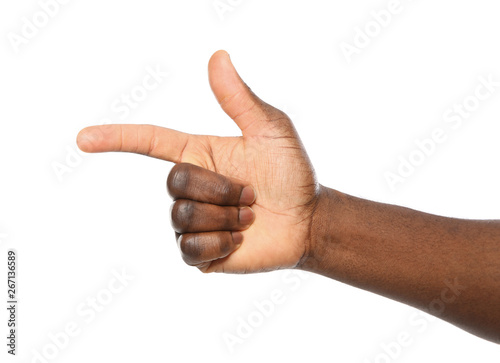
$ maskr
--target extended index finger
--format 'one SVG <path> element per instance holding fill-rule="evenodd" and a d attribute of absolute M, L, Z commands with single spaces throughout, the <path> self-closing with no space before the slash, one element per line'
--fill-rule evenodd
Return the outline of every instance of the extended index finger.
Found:
<path fill-rule="evenodd" d="M 113 125 L 92 126 L 81 130 L 77 137 L 77 144 L 82 151 L 91 153 L 115 151 L 136 153 L 177 163 L 181 162 L 182 153 L 192 135 L 166 128 L 150 125 L 111 124 Z"/>

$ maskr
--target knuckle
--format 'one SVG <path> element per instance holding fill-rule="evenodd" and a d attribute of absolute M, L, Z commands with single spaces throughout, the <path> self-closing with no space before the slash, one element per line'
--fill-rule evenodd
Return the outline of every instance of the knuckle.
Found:
<path fill-rule="evenodd" d="M 219 247 L 220 255 L 222 256 L 226 256 L 232 251 L 233 247 L 231 241 L 230 243 L 230 238 L 227 238 L 227 235 L 226 238 L 222 238 L 219 243 Z"/>
<path fill-rule="evenodd" d="M 264 111 L 267 116 L 269 121 L 282 120 L 290 120 L 287 114 L 283 111 L 271 105 L 267 104 L 264 107 Z"/>
<path fill-rule="evenodd" d="M 172 225 L 175 231 L 179 233 L 183 233 L 187 231 L 194 217 L 196 208 L 194 203 L 192 201 L 184 200 L 177 200 L 172 204 L 171 213 L 171 217 Z"/>
<path fill-rule="evenodd" d="M 232 205 L 236 202 L 235 192 L 232 184 L 229 180 L 225 178 L 221 178 L 216 188 L 216 194 L 218 194 L 220 198 L 223 205 Z"/>
<path fill-rule="evenodd" d="M 284 112 L 278 109 L 271 106 L 270 107 L 269 111 L 267 114 L 269 125 L 275 129 L 279 131 L 281 131 L 288 130 L 293 123 L 292 122 L 289 116 Z"/>
<path fill-rule="evenodd" d="M 223 224 L 225 230 L 231 230 L 238 227 L 239 226 L 239 222 L 238 209 L 235 207 L 228 207 L 224 209 L 223 213 L 221 213 L 223 217 L 223 220 L 221 224 Z"/>
<path fill-rule="evenodd" d="M 185 163 L 181 163 L 175 165 L 171 170 L 168 177 L 167 182 L 167 188 L 168 192 L 172 198 L 176 198 L 184 194 L 185 191 L 188 187 L 191 178 L 191 174 L 193 170 L 192 165 Z"/>

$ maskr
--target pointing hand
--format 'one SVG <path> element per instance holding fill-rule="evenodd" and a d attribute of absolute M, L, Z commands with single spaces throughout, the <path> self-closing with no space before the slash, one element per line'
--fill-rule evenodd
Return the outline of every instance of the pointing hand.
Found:
<path fill-rule="evenodd" d="M 77 143 L 82 150 L 91 153 L 115 151 L 138 153 L 175 163 L 167 182 L 168 191 L 175 201 L 172 207 L 172 224 L 175 230 L 182 257 L 187 264 L 195 266 L 204 272 L 248 273 L 296 267 L 309 252 L 312 240 L 311 233 L 312 215 L 320 196 L 320 187 L 315 178 L 314 171 L 291 121 L 283 112 L 265 103 L 254 94 L 239 77 L 226 52 L 218 50 L 209 61 L 209 79 L 212 90 L 225 113 L 241 128 L 242 137 L 223 137 L 192 135 L 161 127 L 148 125 L 108 125 L 87 127 L 79 133 Z"/>

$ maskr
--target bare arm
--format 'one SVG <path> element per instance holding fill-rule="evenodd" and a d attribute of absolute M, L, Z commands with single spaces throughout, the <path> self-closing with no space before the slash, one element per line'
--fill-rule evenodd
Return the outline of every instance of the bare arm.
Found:
<path fill-rule="evenodd" d="M 462 220 L 437 216 L 401 207 L 362 200 L 321 186 L 321 197 L 315 212 L 311 232 L 311 247 L 301 263 L 301 269 L 317 273 L 413 306 L 441 318 L 485 339 L 500 343 L 500 221 Z"/>
<path fill-rule="evenodd" d="M 500 223 L 493 221 L 466 221 L 435 216 L 399 207 L 361 200 L 321 186 L 316 179 L 314 170 L 292 122 L 287 115 L 259 99 L 242 81 L 225 52 L 219 50 L 209 62 L 209 78 L 211 87 L 224 112 L 238 125 L 242 134 L 237 137 L 191 135 L 161 127 L 146 125 L 116 125 L 96 126 L 85 129 L 77 136 L 80 149 L 89 152 L 119 151 L 139 153 L 175 163 L 167 182 L 170 194 L 175 201 L 172 211 L 172 221 L 181 255 L 185 262 L 206 272 L 247 273 L 289 268 L 302 268 L 386 296 L 429 312 L 486 339 L 500 343 Z"/>

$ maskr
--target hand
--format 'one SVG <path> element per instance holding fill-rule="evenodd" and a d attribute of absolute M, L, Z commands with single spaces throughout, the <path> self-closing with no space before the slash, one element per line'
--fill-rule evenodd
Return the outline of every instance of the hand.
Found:
<path fill-rule="evenodd" d="M 169 177 L 169 191 L 176 201 L 172 209 L 173 226 L 178 233 L 178 243 L 185 261 L 205 272 L 245 273 L 297 267 L 309 253 L 312 244 L 311 231 L 312 216 L 319 199 L 320 189 L 310 162 L 291 121 L 286 114 L 260 100 L 243 82 L 233 66 L 227 53 L 219 50 L 212 57 L 209 63 L 209 79 L 212 90 L 225 113 L 238 125 L 242 132 L 241 137 L 223 137 L 191 135 L 165 128 L 148 125 L 109 125 L 88 127 L 79 133 L 77 143 L 82 150 L 88 152 L 100 152 L 117 151 L 138 153 L 176 163 Z M 243 219 L 238 217 L 241 210 Z M 251 204 L 251 209 L 243 206 Z M 243 188 L 250 185 L 254 188 Z"/>

